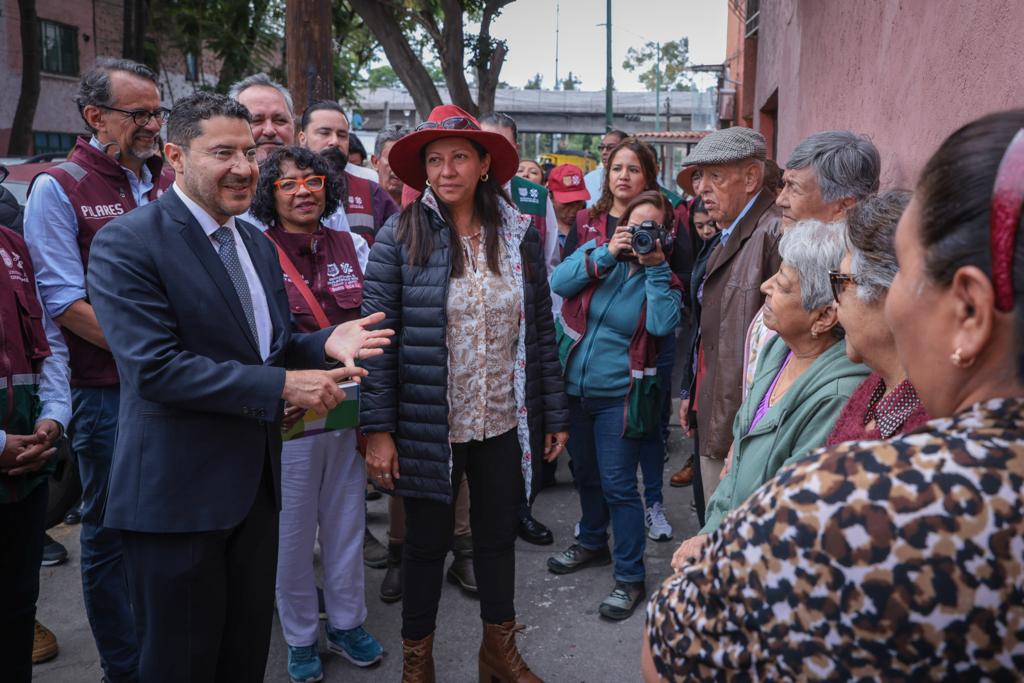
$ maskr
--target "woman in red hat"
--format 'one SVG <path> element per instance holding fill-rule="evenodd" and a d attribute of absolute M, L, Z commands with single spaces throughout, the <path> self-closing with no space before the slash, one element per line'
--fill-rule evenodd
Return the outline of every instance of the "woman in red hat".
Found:
<path fill-rule="evenodd" d="M 499 134 L 482 131 L 475 119 L 456 106 L 441 106 L 412 133 L 395 142 L 389 157 L 393 171 L 410 187 L 424 192 L 379 232 L 366 270 L 363 309 L 386 313 L 386 326 L 396 326 L 397 342 L 369 364 L 378 377 L 362 385 L 361 426 L 368 439 L 367 464 L 370 475 L 382 489 L 403 497 L 407 520 L 403 560 L 403 681 L 435 681 L 432 649 L 445 557 L 451 543 L 457 482 L 466 474 L 472 498 L 473 561 L 479 592 L 484 633 L 479 655 L 480 674 L 498 681 L 537 682 L 516 648 L 514 595 L 515 569 L 514 545 L 523 486 L 529 487 L 532 457 L 557 458 L 567 441 L 568 413 L 556 350 L 549 292 L 540 239 L 501 188 L 518 169 L 518 152 Z"/>

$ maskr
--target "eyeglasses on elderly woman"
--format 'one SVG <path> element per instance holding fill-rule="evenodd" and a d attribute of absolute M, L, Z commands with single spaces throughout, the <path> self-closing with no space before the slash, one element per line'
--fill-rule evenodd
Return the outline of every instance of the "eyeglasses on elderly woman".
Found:
<path fill-rule="evenodd" d="M 300 188 L 304 188 L 308 191 L 313 193 L 323 191 L 326 183 L 326 176 L 322 175 L 315 175 L 302 178 L 281 178 L 273 182 L 276 189 L 286 195 L 293 195 L 297 193 Z"/>
<path fill-rule="evenodd" d="M 848 285 L 855 285 L 859 284 L 854 275 L 834 270 L 829 270 L 829 280 L 835 301 L 839 303 L 841 293 L 843 292 Z"/>

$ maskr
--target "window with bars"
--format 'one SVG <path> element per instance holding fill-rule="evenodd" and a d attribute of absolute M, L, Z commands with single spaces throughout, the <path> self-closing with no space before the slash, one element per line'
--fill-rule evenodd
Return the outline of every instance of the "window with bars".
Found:
<path fill-rule="evenodd" d="M 746 4 L 745 23 L 745 36 L 749 37 L 758 31 L 759 27 L 759 7 L 760 3 L 759 0 L 747 0 Z"/>
<path fill-rule="evenodd" d="M 41 54 L 41 68 L 42 72 L 78 77 L 79 73 L 78 44 L 78 28 L 46 20 L 40 20 Z"/>

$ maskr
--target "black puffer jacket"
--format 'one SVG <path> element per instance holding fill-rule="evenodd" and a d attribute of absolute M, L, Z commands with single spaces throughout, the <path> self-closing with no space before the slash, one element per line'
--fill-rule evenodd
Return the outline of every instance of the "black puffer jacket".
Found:
<path fill-rule="evenodd" d="M 395 329 L 396 337 L 383 354 L 363 362 L 370 374 L 363 380 L 361 392 L 361 429 L 367 433 L 389 432 L 394 437 L 399 457 L 400 479 L 395 482 L 397 495 L 452 501 L 449 467 L 450 455 L 447 392 L 446 301 L 451 268 L 449 243 L 450 231 L 438 214 L 427 208 L 434 239 L 433 252 L 427 263 L 420 266 L 409 266 L 407 249 L 396 241 L 397 214 L 377 233 L 364 278 L 362 315 L 383 311 L 387 317 L 381 325 Z M 520 244 L 524 274 L 526 377 L 525 391 L 531 447 L 535 474 L 542 459 L 544 433 L 568 431 L 569 416 L 555 343 L 550 296 L 538 231 L 529 227 Z"/>

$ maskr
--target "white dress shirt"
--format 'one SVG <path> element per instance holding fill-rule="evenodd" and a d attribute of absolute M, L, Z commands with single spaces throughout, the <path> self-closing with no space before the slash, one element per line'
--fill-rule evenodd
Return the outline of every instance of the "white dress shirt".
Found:
<path fill-rule="evenodd" d="M 223 227 L 199 205 L 186 195 L 176 181 L 172 187 L 178 196 L 196 219 L 208 237 L 213 248 L 219 254 L 220 245 L 212 235 L 220 228 L 227 227 L 233 234 L 240 263 L 250 291 L 260 353 L 263 360 L 268 358 L 273 331 L 266 294 L 247 249 L 235 225 L 235 217 L 230 217 Z"/>

